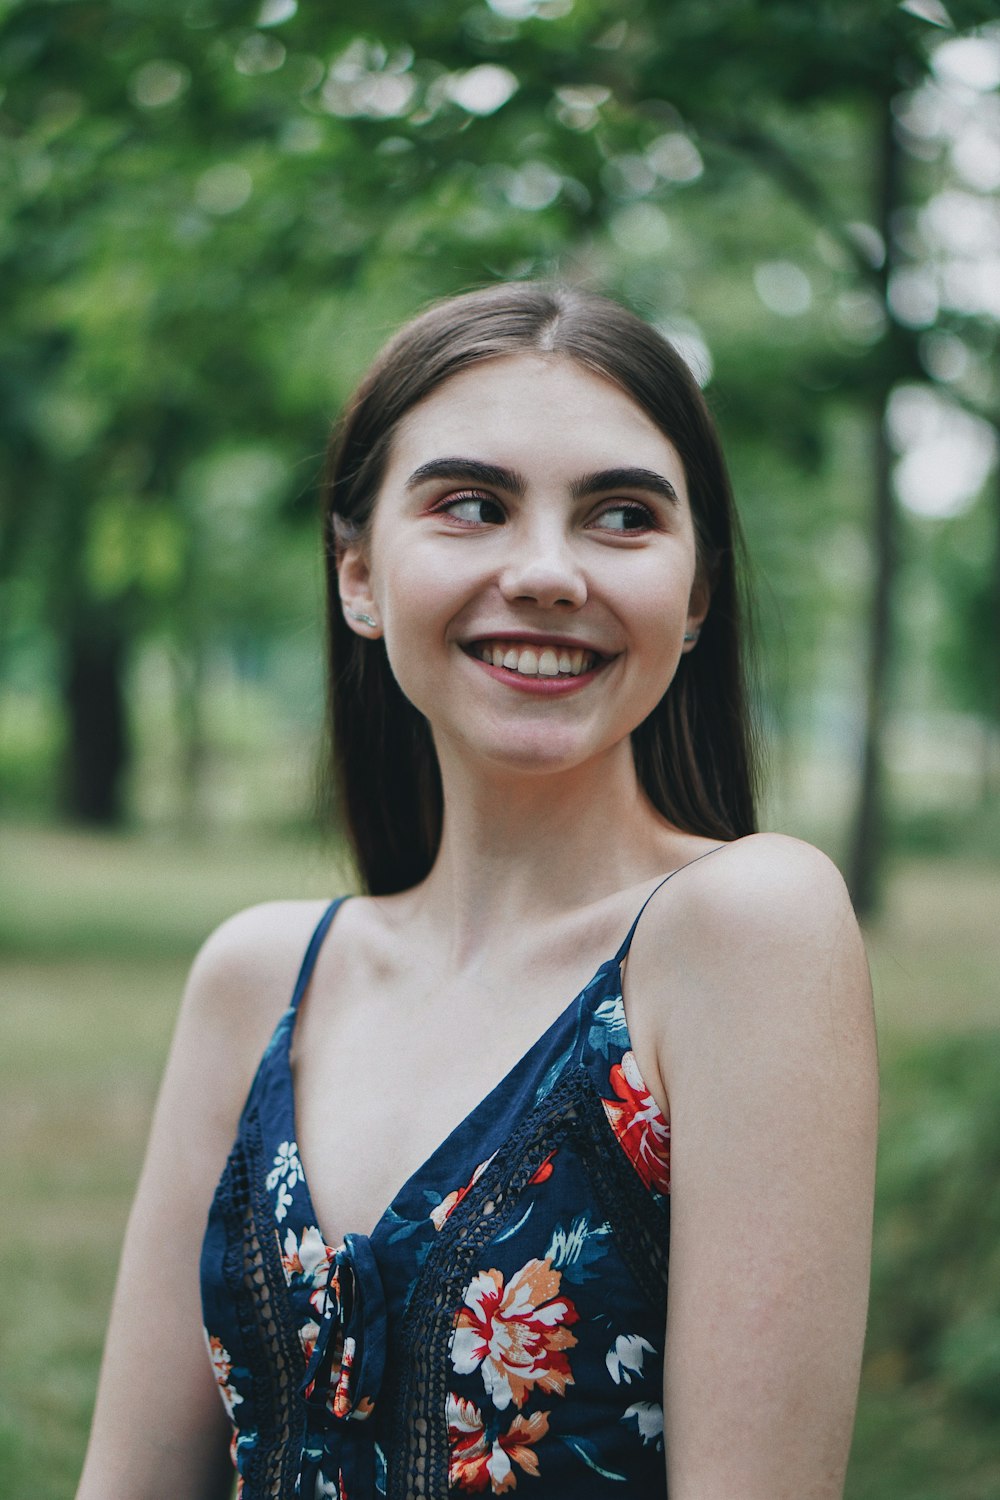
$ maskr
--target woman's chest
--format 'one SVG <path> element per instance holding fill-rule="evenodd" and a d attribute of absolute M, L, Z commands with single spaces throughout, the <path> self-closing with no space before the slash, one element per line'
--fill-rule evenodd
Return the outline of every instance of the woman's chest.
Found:
<path fill-rule="evenodd" d="M 327 1009 L 317 1002 L 298 1021 L 293 1056 L 296 1139 L 319 1223 L 328 1243 L 338 1244 L 348 1232 L 369 1234 L 402 1188 L 436 1153 L 456 1157 L 456 1168 L 473 1144 L 454 1140 L 473 1115 L 482 1114 L 501 1135 L 514 1129 L 527 1101 L 510 1076 L 529 1063 L 544 1070 L 549 1051 L 555 1059 L 566 1044 L 561 1032 L 571 1026 L 572 1003 L 555 995 L 551 984 L 509 994 L 502 986 L 428 991 L 425 986 L 382 985 Z"/>

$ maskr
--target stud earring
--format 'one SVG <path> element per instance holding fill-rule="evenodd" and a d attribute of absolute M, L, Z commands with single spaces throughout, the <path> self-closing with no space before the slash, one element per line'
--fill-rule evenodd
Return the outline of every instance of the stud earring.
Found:
<path fill-rule="evenodd" d="M 353 620 L 370 628 L 377 628 L 377 623 L 373 617 L 366 613 L 362 612 L 357 612 L 345 606 L 346 614 Z"/>
<path fill-rule="evenodd" d="M 694 643 L 698 640 L 700 632 L 699 627 L 685 633 L 683 639 L 686 644 Z"/>

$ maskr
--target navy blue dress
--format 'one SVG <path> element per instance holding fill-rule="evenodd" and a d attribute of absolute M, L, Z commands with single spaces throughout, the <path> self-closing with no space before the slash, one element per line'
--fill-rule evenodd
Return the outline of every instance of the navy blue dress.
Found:
<path fill-rule="evenodd" d="M 222 1396 L 233 1424 L 232 1452 L 242 1499 L 441 1500 L 448 1495 L 527 1493 L 553 1500 L 666 1497 L 661 1408 L 669 1226 L 669 1128 L 640 1076 L 626 1024 L 619 971 L 635 930 L 512 1069 L 404 1184 L 369 1236 L 349 1233 L 342 1245 L 330 1246 L 317 1219 L 297 1149 L 290 1053 L 296 1011 L 338 901 L 326 911 L 307 949 L 292 997 L 259 1066 L 210 1213 L 200 1266 L 206 1337 Z M 364 1150 L 353 1134 L 347 1104 L 342 1150 Z M 456 1050 L 484 1044 L 474 1036 L 457 1039 Z"/>

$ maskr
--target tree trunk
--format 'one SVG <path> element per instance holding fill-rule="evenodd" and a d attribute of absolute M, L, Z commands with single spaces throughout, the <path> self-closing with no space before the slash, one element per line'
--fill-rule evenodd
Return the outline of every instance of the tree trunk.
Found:
<path fill-rule="evenodd" d="M 130 745 L 124 680 L 127 652 L 125 636 L 119 624 L 105 612 L 80 614 L 66 644 L 62 683 L 68 736 L 64 790 L 65 811 L 74 820 L 104 826 L 117 826 L 124 818 L 124 776 L 129 760 Z"/>
<path fill-rule="evenodd" d="M 875 562 L 872 598 L 870 602 L 867 676 L 865 685 L 863 729 L 857 795 L 846 877 L 857 913 L 862 917 L 871 916 L 878 904 L 886 836 L 884 745 L 892 629 L 892 599 L 896 567 L 896 525 L 891 483 L 891 457 L 885 429 L 884 409 L 881 405 L 872 413 L 873 485 L 873 546 Z"/>
<path fill-rule="evenodd" d="M 870 604 L 867 673 L 864 696 L 864 718 L 857 797 L 847 864 L 847 881 L 859 916 L 870 916 L 878 906 L 885 851 L 887 826 L 884 745 L 893 639 L 893 600 L 897 563 L 897 514 L 892 490 L 891 457 L 886 430 L 886 405 L 892 386 L 893 348 L 897 333 L 888 304 L 888 280 L 893 262 L 893 219 L 900 206 L 901 154 L 895 135 L 889 97 L 883 101 L 879 129 L 879 148 L 876 186 L 877 224 L 885 244 L 885 261 L 880 274 L 888 322 L 887 349 L 881 349 L 883 380 L 873 389 L 871 417 L 873 456 L 872 528 L 874 561 L 873 593 Z"/>
<path fill-rule="evenodd" d="M 991 680 L 987 688 L 988 700 L 984 731 L 985 740 L 980 800 L 984 811 L 992 807 L 998 792 L 998 772 L 1000 768 L 1000 676 L 1000 652 L 994 650 L 991 656 Z M 987 623 L 990 641 L 1000 642 L 1000 464 L 994 474 L 993 494 L 994 517 L 993 555 Z M 995 429 L 1000 440 L 1000 424 Z"/>
<path fill-rule="evenodd" d="M 178 647 L 173 656 L 176 707 L 179 747 L 179 766 L 178 811 L 180 824 L 188 834 L 195 835 L 203 826 L 205 814 L 203 808 L 203 779 L 208 757 L 204 708 L 205 656 L 201 641 L 192 633 Z"/>

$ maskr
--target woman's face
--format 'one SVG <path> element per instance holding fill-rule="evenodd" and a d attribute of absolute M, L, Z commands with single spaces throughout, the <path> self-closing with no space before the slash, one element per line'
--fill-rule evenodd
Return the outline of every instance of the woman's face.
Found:
<path fill-rule="evenodd" d="M 361 634 L 384 636 L 390 664 L 403 691 L 430 722 L 440 755 L 449 749 L 524 771 L 567 769 L 613 750 L 627 751 L 629 734 L 655 706 L 674 675 L 687 631 L 699 625 L 709 602 L 696 565 L 695 538 L 683 467 L 672 444 L 633 401 L 615 385 L 566 357 L 528 354 L 492 359 L 451 378 L 405 416 L 397 430 L 366 543 L 347 547 L 339 565 L 344 607 L 373 617 L 375 629 L 353 622 Z"/>

